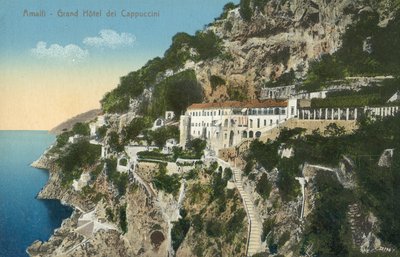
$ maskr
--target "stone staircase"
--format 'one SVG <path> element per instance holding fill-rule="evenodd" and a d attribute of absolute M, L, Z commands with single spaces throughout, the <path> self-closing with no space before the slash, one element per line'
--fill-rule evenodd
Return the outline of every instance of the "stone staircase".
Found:
<path fill-rule="evenodd" d="M 246 256 L 251 256 L 257 253 L 261 250 L 261 239 L 262 227 L 256 218 L 254 207 L 251 197 L 244 189 L 243 187 L 241 171 L 239 169 L 233 168 L 233 172 L 235 184 L 240 194 L 244 204 L 248 219 L 249 223 L 249 234 L 247 243 Z"/>

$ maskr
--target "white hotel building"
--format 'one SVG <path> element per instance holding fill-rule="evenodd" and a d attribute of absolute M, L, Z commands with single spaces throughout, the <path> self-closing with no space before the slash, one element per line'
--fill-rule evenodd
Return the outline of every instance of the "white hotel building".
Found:
<path fill-rule="evenodd" d="M 264 133 L 297 114 L 297 99 L 281 100 L 266 99 L 268 100 L 254 100 L 246 102 L 232 101 L 217 103 L 207 103 L 193 104 L 189 106 L 185 114 L 180 117 L 180 144 L 184 147 L 188 141 L 195 138 L 206 139 L 210 148 L 216 151 L 222 148 L 232 147 L 238 144 L 244 139 L 258 138 Z"/>

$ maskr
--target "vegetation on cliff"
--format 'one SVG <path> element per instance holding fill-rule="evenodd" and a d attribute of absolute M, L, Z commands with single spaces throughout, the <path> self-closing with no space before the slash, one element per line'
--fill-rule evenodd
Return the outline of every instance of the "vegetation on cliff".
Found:
<path fill-rule="evenodd" d="M 315 204 L 316 208 L 307 224 L 303 244 L 308 245 L 313 245 L 313 251 L 320 256 L 359 256 L 349 243 L 350 233 L 346 217 L 348 205 L 352 203 L 358 202 L 377 216 L 380 222 L 380 237 L 386 242 L 400 248 L 400 225 L 400 220 L 397 214 L 400 210 L 400 190 L 395 185 L 400 182 L 400 155 L 398 151 L 394 151 L 393 161 L 390 167 L 378 166 L 379 158 L 385 149 L 399 149 L 400 145 L 400 115 L 375 120 L 367 119 L 360 121 L 360 127 L 352 134 L 345 135 L 339 126 L 329 126 L 324 133 L 316 131 L 309 135 L 302 135 L 301 129 L 289 130 L 283 130 L 277 140 L 271 142 L 263 143 L 256 141 L 252 143 L 248 157 L 249 161 L 253 160 L 260 164 L 268 171 L 275 167 L 279 170 L 279 178 L 277 183 L 282 199 L 288 201 L 298 194 L 296 188 L 298 184 L 294 177 L 301 175 L 299 167 L 305 162 L 318 165 L 324 164 L 330 167 L 336 167 L 344 154 L 355 162 L 355 175 L 358 186 L 357 190 L 344 189 L 333 174 L 319 175 L 316 178 L 318 197 Z M 283 144 L 294 149 L 294 155 L 290 158 L 281 158 L 276 154 L 278 147 Z M 265 223 L 267 230 L 271 230 L 269 223 Z"/>
<path fill-rule="evenodd" d="M 232 173 L 229 169 L 223 170 L 219 168 L 217 162 L 206 168 L 199 166 L 194 171 L 197 176 L 193 179 L 186 181 L 188 182 L 184 206 L 184 212 L 180 212 L 183 218 L 175 224 L 172 230 L 174 248 L 179 250 L 189 248 L 193 256 L 240 256 L 244 255 L 246 238 L 247 237 L 246 214 L 241 204 L 240 196 L 236 190 L 226 188 L 227 182 L 231 179 Z"/>
<path fill-rule="evenodd" d="M 340 49 L 331 55 L 327 54 L 320 57 L 320 59 L 310 63 L 308 74 L 304 82 L 304 88 L 311 91 L 327 86 L 327 82 L 332 80 L 341 79 L 348 76 L 365 76 L 388 75 L 400 76 L 400 52 L 397 46 L 400 41 L 400 10 L 395 14 L 393 19 L 389 21 L 388 25 L 384 27 L 379 26 L 379 16 L 376 12 L 363 11 L 355 16 L 356 21 L 348 27 L 342 38 L 342 45 Z"/>
<path fill-rule="evenodd" d="M 158 57 L 153 59 L 148 62 L 140 69 L 120 78 L 120 82 L 117 88 L 106 94 L 101 101 L 103 111 L 110 113 L 120 113 L 128 111 L 130 99 L 138 98 L 146 89 L 155 88 L 155 100 L 160 100 L 148 110 L 144 110 L 144 114 L 154 117 L 159 115 L 168 108 L 172 108 L 177 115 L 183 110 L 182 106 L 187 106 L 191 103 L 201 101 L 201 89 L 198 85 L 196 78 L 193 71 L 185 71 L 166 78 L 164 76 L 165 72 L 169 70 L 175 72 L 182 68 L 186 61 L 191 60 L 198 61 L 210 59 L 222 55 L 221 44 L 221 40 L 211 31 L 198 31 L 194 36 L 184 33 L 177 33 L 172 39 L 172 44 L 162 58 Z"/>
<path fill-rule="evenodd" d="M 63 180 L 63 185 L 70 185 L 73 179 L 78 179 L 84 169 L 87 169 L 91 166 L 95 165 L 99 160 L 101 152 L 101 147 L 98 145 L 94 145 L 90 144 L 87 140 L 83 140 L 73 144 L 69 145 L 60 156 L 57 160 L 57 163 L 61 169 Z"/>
<path fill-rule="evenodd" d="M 317 98 L 311 99 L 311 108 L 344 108 L 353 107 L 376 106 L 399 105 L 399 102 L 387 103 L 388 99 L 395 93 L 400 90 L 400 78 L 394 78 L 396 79 L 385 80 L 381 82 L 381 85 L 377 86 L 365 87 L 357 91 L 348 90 L 328 92 L 326 99 Z"/>

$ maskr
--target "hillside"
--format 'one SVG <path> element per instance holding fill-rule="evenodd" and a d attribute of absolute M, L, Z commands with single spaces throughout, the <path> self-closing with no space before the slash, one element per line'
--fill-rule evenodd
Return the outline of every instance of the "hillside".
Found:
<path fill-rule="evenodd" d="M 121 77 L 120 84 L 101 100 L 104 112 L 121 113 L 128 111 L 130 99 L 140 99 L 135 108 L 136 112 L 154 117 L 161 115 L 166 110 L 173 110 L 179 115 L 188 105 L 202 97 L 205 102 L 214 101 L 251 99 L 257 96 L 260 88 L 266 86 L 287 85 L 305 80 L 305 88 L 314 89 L 320 86 L 324 81 L 341 79 L 347 76 L 366 76 L 380 74 L 398 75 L 399 55 L 396 45 L 399 35 L 398 1 L 350 1 L 346 0 L 336 1 L 246 1 L 242 0 L 239 8 L 231 4 L 226 5 L 221 16 L 207 26 L 204 31 L 199 31 L 194 35 L 179 33 L 173 37 L 171 46 L 162 57 L 158 57 L 150 61 L 140 69 Z M 190 94 L 173 94 L 174 85 L 187 84 L 185 88 Z M 177 108 L 172 105 L 177 102 L 182 105 Z"/>
<path fill-rule="evenodd" d="M 119 85 L 101 100 L 103 114 L 89 124 L 77 123 L 72 130 L 59 135 L 55 144 L 33 165 L 50 170 L 50 179 L 38 196 L 47 199 L 58 199 L 73 206 L 76 210 L 48 242 L 36 241 L 27 251 L 32 256 L 199 256 L 253 256 L 390 257 L 399 256 L 400 242 L 399 210 L 400 156 L 397 150 L 400 145 L 400 128 L 399 103 L 387 103 L 388 98 L 399 90 L 400 60 L 398 44 L 400 40 L 400 2 L 396 0 L 375 1 L 325 0 L 242 0 L 238 6 L 228 3 L 219 18 L 194 35 L 179 33 L 173 37 L 171 46 L 163 56 L 150 60 L 141 68 L 122 77 Z M 242 137 L 238 145 L 216 151 L 200 135 L 180 144 L 179 117 L 193 103 L 232 100 L 242 101 L 257 98 L 261 87 L 285 86 L 295 83 L 303 93 L 334 87 L 346 89 L 327 92 L 326 98 L 312 99 L 304 109 L 311 114 L 306 120 L 294 115 L 282 120 L 264 120 L 265 134 L 257 139 L 231 130 L 232 139 L 235 133 Z M 385 108 L 379 115 L 368 115 L 368 106 Z M 272 115 L 281 116 L 280 105 L 269 105 Z M 239 107 L 233 115 L 244 115 L 248 108 Z M 165 111 L 174 111 L 175 118 L 164 118 Z M 225 122 L 235 126 L 235 120 L 226 118 Z M 367 114 L 355 117 L 358 109 Z M 322 108 L 326 108 L 323 121 L 320 113 Z M 284 112 L 289 113 L 289 103 Z M 377 80 L 373 76 L 385 76 Z M 209 117 L 214 114 L 197 115 Z"/>
<path fill-rule="evenodd" d="M 64 131 L 71 130 L 76 123 L 85 123 L 90 121 L 94 119 L 101 113 L 101 109 L 94 109 L 81 114 L 75 116 L 63 122 L 50 130 L 50 133 L 57 135 L 61 134 Z"/>

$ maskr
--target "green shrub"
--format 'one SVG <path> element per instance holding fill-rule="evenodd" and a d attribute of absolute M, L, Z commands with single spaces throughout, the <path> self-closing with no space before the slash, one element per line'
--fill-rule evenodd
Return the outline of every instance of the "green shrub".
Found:
<path fill-rule="evenodd" d="M 120 227 L 123 233 L 125 234 L 127 231 L 128 230 L 126 216 L 126 205 L 119 207 L 119 221 Z"/>
<path fill-rule="evenodd" d="M 278 167 L 279 172 L 278 176 L 277 187 L 278 185 L 280 195 L 283 201 L 287 201 L 294 200 L 297 196 L 300 190 L 300 186 L 298 182 L 295 178 L 301 174 L 298 168 L 299 164 L 298 160 L 294 158 L 285 158 L 280 160 Z"/>
<path fill-rule="evenodd" d="M 278 241 L 278 243 L 277 243 L 279 248 L 283 246 L 284 246 L 284 245 L 290 238 L 290 231 L 285 231 L 280 237 Z"/>
<path fill-rule="evenodd" d="M 233 172 L 232 171 L 230 168 L 225 168 L 224 171 L 224 175 L 223 179 L 226 181 L 228 181 L 232 179 Z"/>
<path fill-rule="evenodd" d="M 369 95 L 358 95 L 344 96 L 332 97 L 328 97 L 324 99 L 319 99 L 315 98 L 311 100 L 311 107 L 314 108 L 336 108 L 359 107 L 379 105 L 383 101 L 380 97 L 379 94 L 371 94 Z"/>
<path fill-rule="evenodd" d="M 250 6 L 250 0 L 240 0 L 240 2 L 239 6 L 240 6 L 239 12 L 244 21 L 250 21 L 252 17 L 253 13 L 253 11 Z"/>
<path fill-rule="evenodd" d="M 225 194 L 224 190 L 227 184 L 227 181 L 222 178 L 222 176 L 221 172 L 216 172 L 212 174 L 212 175 L 211 183 L 212 193 L 210 200 L 211 201 L 221 198 L 225 198 Z"/>
<path fill-rule="evenodd" d="M 105 137 L 107 132 L 108 128 L 106 125 L 102 125 L 104 126 L 99 127 L 96 132 L 96 135 L 101 139 Z"/>
<path fill-rule="evenodd" d="M 106 216 L 108 221 L 113 222 L 114 220 L 114 214 L 111 208 L 106 208 Z"/>
<path fill-rule="evenodd" d="M 223 234 L 223 224 L 219 222 L 220 221 L 213 219 L 215 220 L 208 220 L 206 223 L 206 233 L 208 236 L 217 238 L 222 236 Z"/>
<path fill-rule="evenodd" d="M 137 155 L 140 159 L 153 159 L 163 161 L 169 161 L 170 159 L 169 155 L 164 154 L 156 151 L 141 151 L 143 152 L 138 152 Z"/>
<path fill-rule="evenodd" d="M 272 189 L 272 186 L 268 179 L 268 175 L 264 173 L 263 173 L 261 177 L 257 183 L 256 187 L 256 191 L 264 200 L 268 198 L 270 193 Z"/>
<path fill-rule="evenodd" d="M 232 240 L 229 240 L 230 242 L 234 241 L 232 239 L 235 237 L 236 234 L 243 230 L 244 226 L 243 227 L 243 222 L 246 216 L 246 211 L 245 213 L 244 209 L 238 209 L 229 220 L 226 225 L 225 230 L 227 234 L 227 238 L 229 238 Z"/>
<path fill-rule="evenodd" d="M 192 151 L 195 157 L 195 159 L 200 159 L 203 154 L 203 152 L 206 147 L 207 143 L 206 141 L 199 138 L 195 138 L 195 139 L 189 141 L 187 147 L 190 151 Z"/>
<path fill-rule="evenodd" d="M 71 144 L 59 158 L 57 162 L 61 169 L 62 170 L 63 178 L 65 185 L 75 179 L 79 178 L 82 172 L 82 169 L 88 168 L 88 167 L 93 165 L 99 160 L 101 153 L 101 146 L 97 145 L 91 145 L 88 141 L 84 140 L 74 144 Z"/>
<path fill-rule="evenodd" d="M 178 127 L 174 126 L 165 126 L 160 128 L 159 128 L 154 131 L 151 134 L 152 141 L 160 148 L 162 148 L 165 144 L 167 140 L 172 138 L 177 140 L 179 137 L 179 131 Z"/>
<path fill-rule="evenodd" d="M 226 84 L 225 80 L 220 77 L 216 75 L 212 75 L 210 78 L 210 81 L 211 87 L 213 91 L 217 89 L 218 87 Z"/>
<path fill-rule="evenodd" d="M 117 132 L 113 131 L 109 133 L 109 135 L 108 144 L 112 150 L 118 152 L 122 152 L 124 149 L 124 145 L 121 143 L 120 138 Z"/>
<path fill-rule="evenodd" d="M 230 3 L 225 4 L 223 8 L 223 12 L 221 14 L 217 19 L 221 20 L 222 19 L 226 19 L 227 17 L 227 15 L 229 11 L 234 9 L 235 7 L 236 9 L 236 5 L 232 2 L 228 2 Z"/>
<path fill-rule="evenodd" d="M 90 129 L 88 124 L 87 123 L 83 123 L 79 122 L 77 123 L 75 123 L 72 129 L 72 130 L 74 134 L 78 134 L 84 136 L 89 136 L 90 134 Z"/>
<path fill-rule="evenodd" d="M 293 69 L 290 69 L 290 71 L 282 74 L 282 75 L 275 80 L 272 80 L 272 79 L 264 84 L 264 87 L 277 87 L 286 86 L 290 85 L 294 83 L 296 79 L 295 73 Z M 289 57 L 285 57 L 285 61 L 287 62 L 288 58 Z M 290 58 L 290 55 L 289 56 Z"/>
<path fill-rule="evenodd" d="M 247 158 L 250 160 L 254 159 L 255 160 L 259 163 L 268 171 L 269 171 L 277 165 L 279 160 L 278 151 L 278 143 L 274 142 L 271 142 L 263 143 L 257 140 L 254 141 L 250 143 L 250 150 Z"/>
<path fill-rule="evenodd" d="M 186 211 L 183 208 L 180 212 L 182 218 L 178 221 L 173 223 L 173 226 L 171 232 L 172 246 L 175 252 L 177 250 L 185 238 L 188 231 L 190 227 L 190 222 L 187 217 Z"/>
<path fill-rule="evenodd" d="M 126 192 L 128 181 L 128 174 L 126 173 L 121 173 L 117 171 L 117 160 L 113 159 L 106 159 L 106 163 L 107 175 L 108 180 L 113 183 L 116 187 L 120 196 L 124 195 Z"/>
<path fill-rule="evenodd" d="M 307 226 L 305 234 L 310 239 L 314 246 L 313 249 L 314 253 L 320 256 L 348 256 L 348 249 L 343 237 L 344 235 L 343 227 L 347 224 L 346 215 L 348 207 L 352 200 L 352 195 L 342 187 L 332 173 L 322 172 L 318 172 L 316 178 L 316 184 L 319 196 L 315 205 L 316 207 L 315 211 L 311 214 L 310 220 L 310 224 Z"/>
<path fill-rule="evenodd" d="M 267 236 L 273 229 L 275 225 L 275 219 L 271 218 L 270 219 L 266 219 L 263 223 L 263 229 L 261 237 L 262 242 L 263 241 L 265 241 Z"/>
<path fill-rule="evenodd" d="M 160 163 L 158 173 L 154 176 L 152 183 L 153 182 L 154 187 L 159 190 L 162 190 L 168 193 L 175 195 L 179 192 L 180 186 L 181 185 L 180 180 L 178 174 L 174 174 L 170 176 L 165 173 L 167 173 L 166 166 L 167 165 L 161 164 Z"/>
<path fill-rule="evenodd" d="M 74 134 L 70 131 L 66 131 L 68 132 L 63 132 L 63 133 L 57 136 L 56 143 L 56 147 L 60 148 L 66 145 L 68 142 L 69 137 L 73 135 Z"/>
<path fill-rule="evenodd" d="M 139 135 L 143 130 L 152 126 L 151 120 L 147 117 L 136 117 L 126 126 L 123 128 L 124 140 L 122 140 L 126 143 L 130 141 L 131 140 L 136 140 Z"/>
<path fill-rule="evenodd" d="M 201 215 L 197 214 L 195 215 L 193 215 L 191 223 L 193 228 L 196 233 L 198 233 L 202 231 L 203 227 L 203 221 Z"/>

